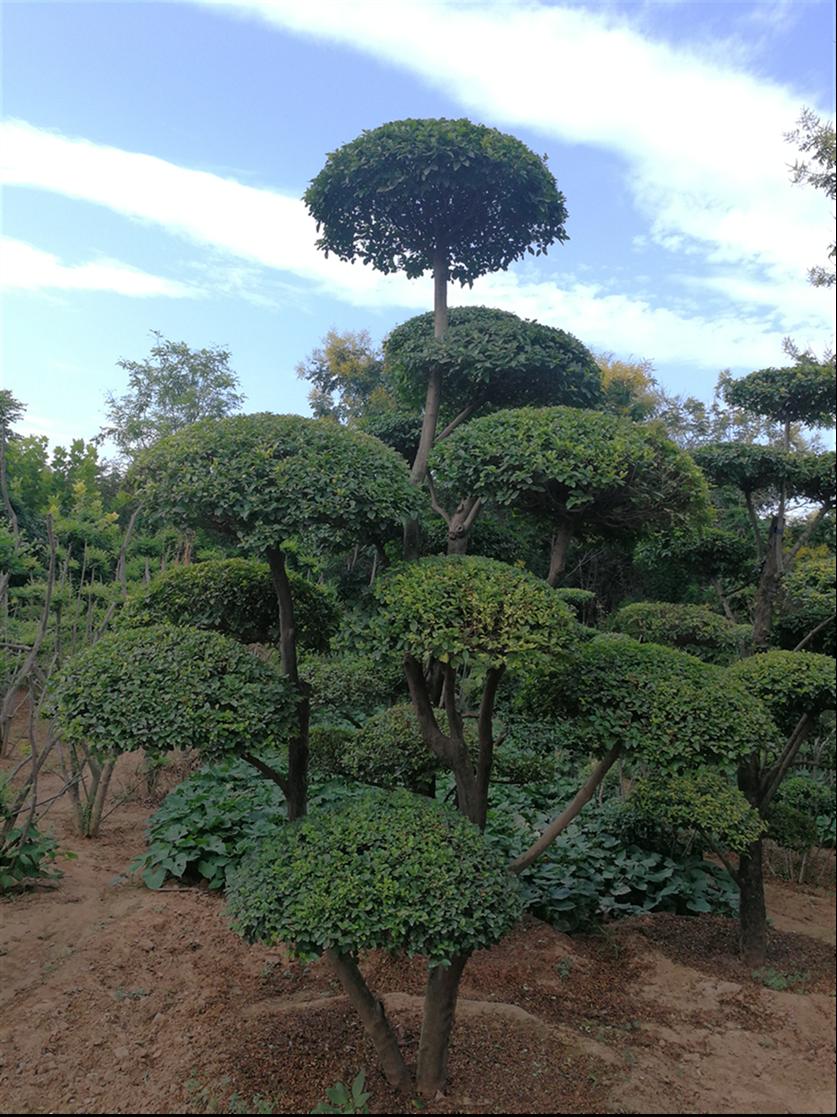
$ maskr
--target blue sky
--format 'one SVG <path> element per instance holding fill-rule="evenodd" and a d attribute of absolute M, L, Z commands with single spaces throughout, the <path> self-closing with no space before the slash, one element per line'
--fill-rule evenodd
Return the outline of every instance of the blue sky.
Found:
<path fill-rule="evenodd" d="M 26 428 L 60 442 L 95 434 L 102 422 L 104 394 L 126 384 L 116 360 L 147 356 L 153 329 L 194 346 L 228 346 L 250 409 L 306 412 L 306 387 L 293 370 L 330 329 L 367 329 L 377 342 L 396 324 L 431 306 L 432 281 L 389 277 L 321 256 L 299 197 L 331 149 L 386 121 L 409 116 L 464 116 L 512 133 L 544 155 L 568 201 L 570 243 L 451 294 L 451 302 L 492 304 L 567 329 L 597 351 L 652 359 L 664 386 L 708 398 L 721 367 L 740 372 L 781 362 L 784 335 L 823 351 L 833 340 L 832 299 L 806 283 L 806 268 L 823 262 L 834 216 L 824 195 L 788 182 L 795 150 L 783 140 L 804 105 L 834 115 L 834 5 L 816 0 L 564 4 L 521 0 L 190 0 L 183 2 L 8 0 L 2 5 L 3 69 L 0 179 L 4 185 L 0 274 L 4 288 L 2 383 L 30 406 Z"/>

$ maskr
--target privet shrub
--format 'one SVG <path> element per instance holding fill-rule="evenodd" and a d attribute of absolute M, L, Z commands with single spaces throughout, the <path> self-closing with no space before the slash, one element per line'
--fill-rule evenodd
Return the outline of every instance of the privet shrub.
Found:
<path fill-rule="evenodd" d="M 346 654 L 338 656 L 306 655 L 300 663 L 300 673 L 311 689 L 312 718 L 329 723 L 343 721 L 359 724 L 368 716 L 388 704 L 406 691 L 403 668 L 397 656 L 375 658 L 360 654 Z"/>
<path fill-rule="evenodd" d="M 803 715 L 814 717 L 823 712 L 834 708 L 837 685 L 835 681 L 835 661 L 832 657 L 815 653 L 773 650 L 765 653 L 749 657 L 733 665 L 729 670 L 730 677 L 765 704 L 782 731 L 789 735 Z"/>
<path fill-rule="evenodd" d="M 732 662 L 741 655 L 751 634 L 751 629 L 733 623 L 706 606 L 660 602 L 640 602 L 622 607 L 610 619 L 610 627 L 639 641 L 673 646 L 706 662 L 725 665 Z"/>
<path fill-rule="evenodd" d="M 229 884 L 228 900 L 234 928 L 249 941 L 288 944 L 298 957 L 311 959 L 330 949 L 355 957 L 359 951 L 375 949 L 427 957 L 429 965 L 444 965 L 458 955 L 497 943 L 523 911 L 518 884 L 506 870 L 503 858 L 487 847 L 479 831 L 461 815 L 408 792 L 365 795 L 332 810 L 319 812 L 281 830 L 242 865 Z"/>
<path fill-rule="evenodd" d="M 58 677 L 52 702 L 61 734 L 70 742 L 85 742 L 100 755 L 114 756 L 140 748 L 156 754 L 174 749 L 195 749 L 208 759 L 217 759 L 237 753 L 265 753 L 282 747 L 295 710 L 294 696 L 286 679 L 235 641 L 215 633 L 189 628 L 160 625 L 111 633 L 67 662 Z"/>
<path fill-rule="evenodd" d="M 164 623 L 216 631 L 244 643 L 274 644 L 279 639 L 279 620 L 277 600 L 268 565 L 255 560 L 235 558 L 174 567 L 158 577 L 127 601 L 118 619 L 121 627 L 138 627 Z M 336 627 L 338 616 L 337 602 L 330 592 L 293 572 L 289 572 L 299 646 L 316 651 L 325 650 Z"/>
<path fill-rule="evenodd" d="M 401 704 L 382 711 L 368 719 L 359 731 L 346 741 L 341 760 L 343 774 L 356 780 L 384 788 L 404 787 L 417 792 L 430 792 L 441 763 L 423 741 L 412 704 Z"/>

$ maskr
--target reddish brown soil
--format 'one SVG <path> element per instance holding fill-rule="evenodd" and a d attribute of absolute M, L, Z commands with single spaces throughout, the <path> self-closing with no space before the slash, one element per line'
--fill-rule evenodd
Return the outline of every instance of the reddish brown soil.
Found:
<path fill-rule="evenodd" d="M 372 1112 L 413 1112 L 391 1093 L 377 1071 L 373 1053 L 326 965 L 290 964 L 281 949 L 250 948 L 227 929 L 222 898 L 196 889 L 149 891 L 123 878 L 129 859 L 141 850 L 149 805 L 133 801 L 118 807 L 95 842 L 75 838 L 62 801 L 48 818 L 63 846 L 78 852 L 61 881 L 0 902 L 0 1113 L 91 1113 L 252 1112 L 257 1098 L 269 1099 L 274 1112 L 309 1112 L 333 1083 L 365 1069 Z M 428 1107 L 430 1112 L 829 1113 L 834 1111 L 833 893 L 778 883 L 770 886 L 775 971 L 806 976 L 796 992 L 767 989 L 734 960 L 730 925 L 718 919 L 653 916 L 616 925 L 604 935 L 571 939 L 536 921 L 526 921 L 496 949 L 476 955 L 466 969 L 451 1051 L 449 1094 Z M 423 967 L 373 955 L 363 964 L 412 1058 L 418 1031 Z"/>

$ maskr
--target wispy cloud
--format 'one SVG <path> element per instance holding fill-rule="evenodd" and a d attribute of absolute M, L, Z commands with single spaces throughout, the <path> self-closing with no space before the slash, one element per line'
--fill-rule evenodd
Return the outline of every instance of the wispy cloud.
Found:
<path fill-rule="evenodd" d="M 54 255 L 25 242 L 4 235 L 0 240 L 0 289 L 37 292 L 69 291 L 109 292 L 132 297 L 153 297 L 182 298 L 199 296 L 201 292 L 193 286 L 145 272 L 122 262 L 105 258 L 78 264 L 64 264 Z"/>
<path fill-rule="evenodd" d="M 412 312 L 428 309 L 431 297 L 429 282 L 385 275 L 325 257 L 315 249 L 316 228 L 298 199 L 142 154 L 95 144 L 13 121 L 0 126 L 1 179 L 16 186 L 43 189 L 102 206 L 136 220 L 152 224 L 210 250 L 213 261 L 221 254 L 244 261 L 247 267 L 235 281 L 253 291 L 253 265 L 290 274 L 307 293 L 329 295 L 368 309 L 399 307 Z M 650 299 L 614 293 L 594 284 L 569 279 L 558 286 L 533 265 L 482 278 L 471 288 L 452 292 L 452 303 L 496 305 L 565 328 L 595 347 L 692 365 L 697 369 L 752 367 L 777 360 L 786 323 L 777 321 L 773 309 L 754 298 L 746 313 L 733 305 L 711 317 L 677 304 L 655 305 Z M 805 333 L 799 340 L 821 346 L 822 338 Z"/>
<path fill-rule="evenodd" d="M 381 58 L 424 79 L 492 123 L 526 127 L 579 146 L 592 145 L 615 153 L 625 160 L 626 188 L 659 244 L 678 252 L 696 245 L 713 260 L 778 270 L 803 280 L 807 269 L 821 257 L 831 218 L 827 201 L 813 191 L 796 189 L 788 181 L 787 165 L 794 157 L 784 138 L 805 103 L 815 101 L 810 90 L 791 90 L 714 57 L 707 43 L 699 50 L 655 40 L 609 6 L 594 12 L 582 6 L 507 0 L 403 0 L 388 4 L 375 0 L 191 0 L 201 5 L 261 19 L 281 29 L 340 42 Z M 786 2 L 760 6 L 760 15 L 773 21 L 789 17 Z"/>

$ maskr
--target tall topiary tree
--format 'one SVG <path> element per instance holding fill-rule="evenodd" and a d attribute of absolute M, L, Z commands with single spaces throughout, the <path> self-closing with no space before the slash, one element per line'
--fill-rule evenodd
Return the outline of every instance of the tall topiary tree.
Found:
<path fill-rule="evenodd" d="M 521 895 L 499 856 L 468 821 L 432 801 L 403 791 L 386 795 L 370 794 L 335 810 L 320 813 L 282 830 L 241 867 L 228 892 L 234 927 L 250 941 L 288 944 L 302 959 L 326 955 L 373 1042 L 385 1076 L 392 1086 L 407 1094 L 413 1093 L 413 1080 L 383 1007 L 368 987 L 358 966 L 358 954 L 365 950 L 384 950 L 393 954 L 426 956 L 429 966 L 415 1082 L 422 1097 L 433 1098 L 446 1082 L 448 1046 L 461 975 L 472 951 L 495 944 L 522 914 Z"/>
<path fill-rule="evenodd" d="M 641 426 L 621 417 L 566 407 L 510 409 L 470 421 L 434 450 L 431 462 L 438 508 L 459 508 L 471 501 L 515 508 L 536 516 L 552 528 L 552 540 L 548 583 L 554 586 L 562 576 L 570 541 L 591 531 L 598 535 L 639 535 L 653 527 L 687 525 L 706 517 L 707 486 L 689 456 L 667 439 L 655 425 Z"/>
<path fill-rule="evenodd" d="M 405 119 L 370 129 L 329 155 L 325 165 L 306 190 L 304 200 L 321 233 L 318 246 L 344 260 L 360 260 L 387 274 L 399 270 L 414 278 L 432 270 L 434 285 L 434 336 L 441 342 L 448 328 L 447 286 L 450 279 L 469 285 L 479 276 L 504 268 L 528 251 L 541 255 L 553 242 L 567 240 L 565 201 L 544 161 L 516 138 L 465 119 Z M 442 369 L 434 364 L 427 379 L 421 440 L 412 471 L 413 480 L 420 483 L 426 473 L 428 456 L 435 437 L 441 394 Z"/>
<path fill-rule="evenodd" d="M 738 785 L 750 804 L 766 819 L 774 797 L 820 714 L 835 707 L 835 661 L 832 657 L 811 653 L 773 650 L 738 662 L 729 669 L 729 677 L 762 702 L 770 712 L 785 739 L 768 738 L 749 751 L 738 766 Z M 760 837 L 741 854 L 737 876 L 741 897 L 740 918 L 742 955 L 749 965 L 761 965 L 765 962 L 767 925 L 763 883 L 762 842 Z"/>
<path fill-rule="evenodd" d="M 381 607 L 384 635 L 402 654 L 413 706 L 425 744 L 455 776 L 459 810 L 482 828 L 485 824 L 489 787 L 494 759 L 493 715 L 498 687 L 508 666 L 546 656 L 557 656 L 573 642 L 577 627 L 572 611 L 544 582 L 521 570 L 493 560 L 467 556 L 426 558 L 391 570 L 376 584 L 376 596 Z M 463 717 L 465 710 L 463 683 L 473 681 L 478 692 L 476 758 L 467 746 Z M 442 674 L 446 725 L 441 724 L 432 700 L 428 679 L 438 670 Z"/>
<path fill-rule="evenodd" d="M 795 423 L 815 427 L 833 427 L 837 402 L 833 361 L 821 364 L 806 354 L 799 354 L 792 367 L 760 369 L 742 378 L 725 382 L 724 395 L 729 403 L 782 426 L 780 447 L 721 443 L 704 446 L 695 454 L 699 464 L 717 486 L 734 486 L 742 493 L 750 518 L 760 570 L 753 610 L 753 646 L 759 652 L 769 646 L 776 604 L 784 577 L 791 571 L 799 551 L 826 514 L 835 507 L 834 454 L 816 454 L 792 450 L 792 428 Z M 795 498 L 804 509 L 813 504 L 817 510 L 809 515 L 807 527 L 790 548 L 785 544 L 788 516 Z M 766 537 L 758 516 L 759 511 L 769 514 L 769 526 Z"/>
<path fill-rule="evenodd" d="M 179 525 L 211 529 L 267 559 L 278 604 L 282 669 L 299 695 L 297 727 L 289 743 L 288 812 L 292 819 L 305 813 L 308 759 L 309 695 L 299 672 L 297 654 L 297 624 L 292 589 L 282 545 L 297 538 L 311 551 L 347 551 L 357 540 L 381 540 L 406 518 L 413 508 L 413 494 L 404 460 L 372 437 L 325 420 L 262 413 L 197 423 L 157 443 L 142 456 L 131 477 L 146 509 Z"/>
<path fill-rule="evenodd" d="M 640 641 L 672 646 L 707 662 L 725 665 L 740 657 L 752 637 L 749 626 L 735 624 L 706 606 L 665 602 L 636 602 L 623 607 L 610 617 L 610 628 Z"/>

